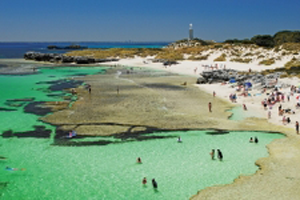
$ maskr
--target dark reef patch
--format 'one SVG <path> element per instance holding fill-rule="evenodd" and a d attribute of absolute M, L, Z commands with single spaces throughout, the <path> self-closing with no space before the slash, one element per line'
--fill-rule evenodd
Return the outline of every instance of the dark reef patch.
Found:
<path fill-rule="evenodd" d="M 231 133 L 228 131 L 220 130 L 216 130 L 214 131 L 206 132 L 206 134 L 211 135 L 221 135 L 227 134 Z"/>
<path fill-rule="evenodd" d="M 184 90 L 187 88 L 180 85 L 175 85 L 165 84 L 159 83 L 155 83 L 153 84 L 144 84 L 143 86 L 156 89 L 172 90 Z"/>
<path fill-rule="evenodd" d="M 29 97 L 31 98 L 16 99 L 7 100 L 7 102 L 31 102 L 35 100 L 35 98 L 33 97 Z"/>
<path fill-rule="evenodd" d="M 43 107 L 43 106 L 45 102 L 41 101 L 37 102 L 32 102 L 28 104 L 24 107 L 24 111 L 25 113 L 29 113 L 41 116 L 44 116 L 52 112 L 51 108 L 45 107 Z"/>
<path fill-rule="evenodd" d="M 43 81 L 35 83 L 37 84 L 49 84 L 51 85 L 48 89 L 52 91 L 59 91 L 72 88 L 76 88 L 78 87 L 84 83 L 83 81 L 75 80 L 57 80 L 55 81 Z"/>
<path fill-rule="evenodd" d="M 68 75 L 69 77 L 78 76 L 87 76 L 89 74 L 87 73 L 75 73 L 77 74 Z"/>
<path fill-rule="evenodd" d="M 34 126 L 34 129 L 36 129 L 32 131 L 18 132 L 14 132 L 11 130 L 6 131 L 2 133 L 2 137 L 5 138 L 15 137 L 22 138 L 32 137 L 35 138 L 49 138 L 51 134 L 52 131 L 50 129 L 46 129 L 45 126 Z"/>
<path fill-rule="evenodd" d="M 17 109 L 12 109 L 0 107 L 0 113 L 2 111 L 6 112 L 17 111 Z"/>

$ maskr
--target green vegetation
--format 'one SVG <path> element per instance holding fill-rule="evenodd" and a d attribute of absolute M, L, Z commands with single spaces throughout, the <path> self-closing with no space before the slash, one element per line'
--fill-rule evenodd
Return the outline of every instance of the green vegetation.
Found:
<path fill-rule="evenodd" d="M 177 51 L 171 51 L 173 50 L 165 51 L 167 50 L 163 51 L 157 54 L 158 55 L 154 58 L 158 59 L 162 59 L 172 61 L 183 60 L 184 58 L 182 53 Z"/>
<path fill-rule="evenodd" d="M 258 46 L 269 48 L 282 45 L 286 43 L 300 43 L 300 31 L 279 31 L 281 32 L 277 32 L 274 36 L 268 35 L 257 35 L 253 37 L 249 40 L 249 39 L 240 40 L 236 39 L 229 39 L 224 41 L 224 43 L 231 44 L 255 44 Z"/>
<path fill-rule="evenodd" d="M 226 54 L 223 53 L 223 54 L 218 57 L 215 59 L 213 60 L 216 61 L 226 61 Z"/>
<path fill-rule="evenodd" d="M 268 65 L 266 66 L 271 65 L 275 63 L 275 59 L 274 58 L 270 58 L 272 59 L 263 60 L 259 62 L 259 65 Z"/>
<path fill-rule="evenodd" d="M 231 59 L 230 61 L 234 62 L 247 63 L 251 62 L 253 60 L 249 58 L 249 59 L 235 58 Z"/>
<path fill-rule="evenodd" d="M 259 35 L 252 37 L 251 40 L 253 43 L 259 46 L 270 48 L 274 47 L 274 43 L 275 44 L 273 40 L 273 37 L 269 35 Z"/>
<path fill-rule="evenodd" d="M 65 55 L 70 56 L 83 56 L 92 57 L 97 59 L 114 58 L 133 58 L 135 55 L 143 57 L 156 55 L 164 50 L 160 49 L 150 48 L 132 48 L 128 49 L 124 48 L 112 48 L 110 49 L 104 49 L 106 50 L 100 49 L 89 49 L 78 51 L 74 51 L 66 53 Z"/>
<path fill-rule="evenodd" d="M 209 53 L 208 55 L 198 56 L 193 55 L 188 58 L 188 60 L 196 60 L 194 61 L 199 60 L 207 60 L 209 56 Z"/>
<path fill-rule="evenodd" d="M 284 30 L 286 31 L 281 31 L 276 33 L 273 37 L 273 39 L 276 45 L 281 45 L 287 43 L 300 43 L 300 31 L 290 31 Z"/>

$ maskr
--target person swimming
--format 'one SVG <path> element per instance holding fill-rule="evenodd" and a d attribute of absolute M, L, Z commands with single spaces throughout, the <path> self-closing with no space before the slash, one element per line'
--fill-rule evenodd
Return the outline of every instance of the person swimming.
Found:
<path fill-rule="evenodd" d="M 19 169 L 17 168 L 13 168 L 6 166 L 5 169 L 9 171 L 17 171 Z"/>
<path fill-rule="evenodd" d="M 257 137 L 255 137 L 254 142 L 257 143 L 259 142 Z"/>
<path fill-rule="evenodd" d="M 153 180 L 152 178 L 152 184 L 155 189 L 159 188 L 158 187 L 157 183 L 154 178 Z"/>

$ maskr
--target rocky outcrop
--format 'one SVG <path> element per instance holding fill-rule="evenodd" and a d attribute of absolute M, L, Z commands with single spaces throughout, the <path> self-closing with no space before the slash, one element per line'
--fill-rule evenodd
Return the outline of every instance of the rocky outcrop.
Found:
<path fill-rule="evenodd" d="M 251 82 L 251 83 L 263 88 L 273 87 L 278 83 L 276 83 L 279 78 L 285 72 L 277 72 L 266 75 L 262 75 L 261 73 L 242 73 L 238 71 L 231 69 L 224 69 L 220 70 L 208 71 L 204 71 L 200 74 L 201 76 L 197 79 L 196 83 L 198 84 L 215 83 L 227 81 L 237 82 L 235 83 L 239 84 L 243 84 L 246 82 Z"/>
<path fill-rule="evenodd" d="M 24 55 L 24 59 L 29 60 L 39 61 L 55 63 L 67 63 L 86 64 L 92 64 L 106 62 L 118 61 L 118 59 L 96 59 L 91 57 L 77 56 L 67 56 L 63 54 L 51 53 L 30 52 L 29 52 L 26 52 Z"/>
<path fill-rule="evenodd" d="M 58 46 L 54 45 L 49 45 L 47 48 L 50 50 L 74 50 L 87 49 L 88 47 L 77 45 L 71 45 L 63 47 Z"/>

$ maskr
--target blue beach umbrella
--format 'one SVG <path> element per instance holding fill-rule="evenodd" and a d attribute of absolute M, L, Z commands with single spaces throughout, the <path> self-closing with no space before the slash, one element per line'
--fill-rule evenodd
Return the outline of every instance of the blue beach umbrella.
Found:
<path fill-rule="evenodd" d="M 246 86 L 244 87 L 251 88 L 252 86 L 253 85 L 249 82 L 246 82 L 244 85 Z"/>

